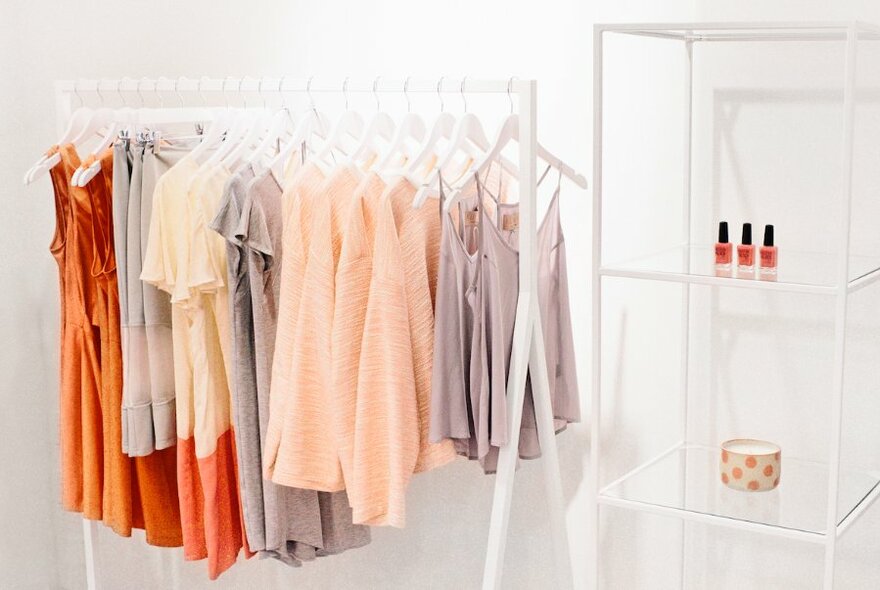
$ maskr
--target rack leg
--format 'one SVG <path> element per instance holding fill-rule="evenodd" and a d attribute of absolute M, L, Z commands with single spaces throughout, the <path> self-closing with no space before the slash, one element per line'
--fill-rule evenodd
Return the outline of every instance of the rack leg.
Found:
<path fill-rule="evenodd" d="M 518 457 L 519 439 L 528 362 L 529 345 L 532 328 L 530 314 L 530 297 L 526 294 L 520 294 L 517 307 L 507 388 L 507 399 L 509 432 L 508 443 L 500 449 L 496 475 L 492 510 L 491 514 L 488 545 L 483 577 L 483 590 L 497 590 L 501 588 L 501 582 L 516 464 Z"/>
<path fill-rule="evenodd" d="M 86 585 L 88 590 L 97 590 L 96 566 L 95 553 L 95 539 L 97 535 L 97 525 L 94 521 L 83 518 L 82 521 L 84 550 L 86 573 Z"/>
<path fill-rule="evenodd" d="M 544 472 L 546 493 L 550 514 L 550 522 L 557 579 L 557 588 L 573 588 L 569 546 L 566 525 L 566 517 L 561 475 L 555 433 L 554 416 L 551 402 L 545 348 L 539 307 L 535 301 L 533 311 L 534 323 L 532 331 L 529 365 L 542 463 Z"/>

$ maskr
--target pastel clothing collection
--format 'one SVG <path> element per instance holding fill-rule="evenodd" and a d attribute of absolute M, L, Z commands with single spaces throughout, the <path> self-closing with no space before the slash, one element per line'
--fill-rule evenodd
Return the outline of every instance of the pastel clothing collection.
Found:
<path fill-rule="evenodd" d="M 262 158 L 239 161 L 227 135 L 212 148 L 199 137 L 166 138 L 147 131 L 132 139 L 125 132 L 103 153 L 81 162 L 72 145 L 53 148 L 62 161 L 51 170 L 58 226 L 50 248 L 59 266 L 61 301 L 61 449 L 63 505 L 126 536 L 143 527 L 148 544 L 183 547 L 184 560 L 206 560 L 208 578 L 215 579 L 245 556 L 273 559 L 293 567 L 370 544 L 372 526 L 405 527 L 409 484 L 415 475 L 442 467 L 461 456 L 479 461 L 486 473 L 495 470 L 499 448 L 509 441 L 506 392 L 518 291 L 518 208 L 507 200 L 507 177 L 497 163 L 464 187 L 457 205 L 446 212 L 443 180 L 439 200 L 416 208 L 417 180 L 348 160 L 322 163 L 307 144 L 293 146 L 289 160 L 269 170 Z M 539 295 L 556 431 L 580 418 L 558 187 L 538 232 Z M 527 385 L 519 449 L 522 459 L 539 456 L 531 387 Z M 78 167 L 99 161 L 101 171 L 82 189 L 70 180 Z"/>

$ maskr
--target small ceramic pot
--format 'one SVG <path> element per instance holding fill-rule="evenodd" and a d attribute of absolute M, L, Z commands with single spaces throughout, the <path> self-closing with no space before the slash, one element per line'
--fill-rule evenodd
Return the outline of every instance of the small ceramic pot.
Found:
<path fill-rule="evenodd" d="M 720 470 L 722 482 L 730 488 L 742 491 L 767 491 L 775 489 L 779 485 L 781 473 L 781 450 L 779 446 L 766 441 L 750 439 L 734 439 L 722 443 L 721 448 Z"/>

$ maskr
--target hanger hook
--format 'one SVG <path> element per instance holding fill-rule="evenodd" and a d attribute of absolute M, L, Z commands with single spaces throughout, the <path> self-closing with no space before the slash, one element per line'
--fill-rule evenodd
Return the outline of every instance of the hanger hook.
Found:
<path fill-rule="evenodd" d="M 283 86 L 286 76 L 280 76 L 279 80 L 277 92 L 278 92 L 281 103 L 281 109 L 287 109 L 287 105 L 283 91 Z"/>
<path fill-rule="evenodd" d="M 512 90 L 512 85 L 515 78 L 511 77 L 508 81 L 507 92 L 507 96 L 509 101 L 510 109 L 510 114 L 514 114 L 514 106 L 512 96 L 511 94 Z"/>
<path fill-rule="evenodd" d="M 234 81 L 234 77 L 229 76 L 224 79 L 221 88 L 226 108 L 230 108 L 230 104 L 228 95 L 226 90 L 227 82 L 231 80 Z"/>
<path fill-rule="evenodd" d="M 79 102 L 79 108 L 82 108 L 84 105 L 84 101 L 82 97 L 79 92 L 79 81 L 78 79 L 74 81 L 73 92 L 74 96 L 75 95 Z"/>
<path fill-rule="evenodd" d="M 143 95 L 141 92 L 141 87 L 142 83 L 146 80 L 149 80 L 145 77 L 142 77 L 138 82 L 136 87 L 136 91 L 138 95 L 141 105 L 141 107 L 144 107 L 146 103 L 145 102 Z"/>
<path fill-rule="evenodd" d="M 445 112 L 445 106 L 443 97 L 441 92 L 443 80 L 444 80 L 445 76 L 441 76 L 438 81 L 436 88 L 438 99 L 440 103 L 440 111 L 441 113 Z"/>
<path fill-rule="evenodd" d="M 121 87 L 122 81 L 121 79 L 118 79 L 116 85 L 116 92 L 118 96 L 119 97 L 123 107 L 127 106 L 127 103 L 124 96 L 121 91 Z"/>
<path fill-rule="evenodd" d="M 179 90 L 180 85 L 181 81 L 185 80 L 184 76 L 180 76 L 175 82 L 174 87 L 174 91 L 180 103 L 181 108 L 185 106 L 185 101 L 182 95 Z"/>
<path fill-rule="evenodd" d="M 463 76 L 460 87 L 460 92 L 463 103 L 464 111 L 466 114 L 468 111 L 468 107 L 467 100 L 465 94 L 465 87 L 467 76 Z"/>
<path fill-rule="evenodd" d="M 96 82 L 96 86 L 95 91 L 100 101 L 100 105 L 102 108 L 105 104 L 104 96 L 103 95 L 100 88 L 101 82 L 103 80 L 99 80 Z"/>
<path fill-rule="evenodd" d="M 202 87 L 203 81 L 207 78 L 203 76 L 203 77 L 199 78 L 196 91 L 200 98 L 204 106 L 207 106 L 208 104 L 207 100 L 202 91 Z"/>
<path fill-rule="evenodd" d="M 349 109 L 348 85 L 349 81 L 349 77 L 346 77 L 343 82 L 342 89 L 343 94 L 345 103 L 345 110 L 348 111 Z"/>
<path fill-rule="evenodd" d="M 407 104 L 407 112 L 410 113 L 411 111 L 411 103 L 410 98 L 408 92 L 408 88 L 410 77 L 408 76 L 404 82 L 403 91 Z"/>
<path fill-rule="evenodd" d="M 315 103 L 314 98 L 311 92 L 311 87 L 314 76 L 310 76 L 307 81 L 306 87 L 306 91 L 310 104 L 311 109 L 316 112 L 316 107 Z"/>
<path fill-rule="evenodd" d="M 377 89 L 380 78 L 380 76 L 376 76 L 373 82 L 372 88 L 372 92 L 374 99 L 376 103 L 376 108 L 377 112 L 381 111 L 380 102 Z"/>
<path fill-rule="evenodd" d="M 242 92 L 242 87 L 244 79 L 243 77 L 238 79 L 238 84 L 236 92 L 239 94 L 243 102 L 243 108 L 246 109 L 248 108 L 248 104 L 246 94 Z"/>
<path fill-rule="evenodd" d="M 153 83 L 153 90 L 155 95 L 156 95 L 159 102 L 159 108 L 165 108 L 164 98 L 159 87 L 160 81 L 164 78 L 157 78 Z"/>
<path fill-rule="evenodd" d="M 263 106 L 264 109 L 268 108 L 268 104 L 265 96 L 263 92 L 263 84 L 265 80 L 265 77 L 260 77 L 258 84 L 258 93 L 262 100 Z"/>

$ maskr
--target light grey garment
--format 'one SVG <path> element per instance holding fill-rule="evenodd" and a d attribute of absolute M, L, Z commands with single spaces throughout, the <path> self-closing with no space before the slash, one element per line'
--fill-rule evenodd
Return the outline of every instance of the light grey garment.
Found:
<path fill-rule="evenodd" d="M 496 470 L 499 447 L 507 443 L 506 389 L 518 292 L 518 205 L 499 203 L 476 179 L 480 194 L 477 200 L 460 202 L 458 228 L 449 214 L 443 216 L 442 251 L 435 318 L 435 353 L 432 389 L 432 442 L 446 437 L 454 439 L 459 453 L 479 461 L 487 474 Z M 565 247 L 560 224 L 557 188 L 544 221 L 539 228 L 537 241 L 539 306 L 541 310 L 552 404 L 557 432 L 580 418 L 566 273 Z M 527 382 L 519 449 L 520 458 L 534 458 L 540 456 L 530 382 Z M 483 192 L 495 199 L 494 216 L 483 209 Z M 505 220 L 517 219 L 516 228 L 505 226 Z"/>
<path fill-rule="evenodd" d="M 128 292 L 126 279 L 127 263 L 127 224 L 132 168 L 132 154 L 129 141 L 121 140 L 115 143 L 113 147 L 112 208 L 113 229 L 120 313 L 121 332 L 120 333 L 123 364 L 122 421 L 122 452 L 130 455 L 130 434 L 127 419 L 127 408 L 134 406 L 131 396 L 131 379 L 128 373 L 130 367 L 128 333 Z"/>
<path fill-rule="evenodd" d="M 260 441 L 264 441 L 268 430 L 270 381 L 275 341 L 280 293 L 280 275 L 282 252 L 282 187 L 272 172 L 267 170 L 255 178 L 249 185 L 236 236 L 243 243 L 252 303 Z M 370 540 L 369 527 L 352 524 L 352 511 L 345 491 L 330 493 L 296 489 L 263 481 L 267 549 L 289 545 L 294 540 L 303 540 L 301 530 L 315 514 L 313 501 L 317 498 L 321 527 L 321 543 L 317 545 L 317 555 L 334 554 L 368 544 Z"/>
<path fill-rule="evenodd" d="M 168 434 L 174 432 L 174 424 L 169 424 L 161 411 L 154 415 L 153 392 L 150 372 L 151 362 L 145 327 L 143 285 L 139 278 L 142 265 L 141 234 L 141 204 L 143 192 L 143 163 L 145 148 L 144 143 L 127 143 L 128 147 L 127 161 L 130 174 L 127 182 L 120 191 L 127 189 L 127 199 L 117 202 L 117 177 L 122 181 L 123 171 L 116 168 L 118 150 L 114 152 L 114 241 L 116 253 L 118 286 L 120 294 L 120 309 L 123 362 L 123 402 L 122 407 L 123 451 L 130 456 L 146 456 L 158 448 L 164 448 L 175 443 L 173 435 L 168 441 Z"/>
<path fill-rule="evenodd" d="M 440 208 L 441 214 L 441 248 L 435 304 L 434 357 L 432 371 L 432 381 L 430 441 L 436 443 L 447 438 L 453 440 L 457 452 L 471 459 L 477 459 L 488 454 L 488 433 L 484 436 L 478 435 L 477 426 L 480 422 L 480 415 L 485 412 L 481 379 L 483 360 L 480 355 L 483 348 L 480 344 L 482 305 L 479 277 L 481 262 L 479 247 L 479 223 L 481 219 L 478 200 L 474 198 L 460 201 L 457 208 L 457 226 L 451 213 L 444 212 L 445 196 L 441 188 Z"/>
<path fill-rule="evenodd" d="M 506 388 L 512 345 L 519 285 L 519 228 L 518 224 L 519 204 L 498 203 L 494 220 L 484 212 L 482 239 L 483 257 L 483 271 L 481 275 L 484 303 L 482 344 L 486 349 L 487 364 L 485 368 L 489 383 L 492 412 L 491 429 L 492 449 L 481 461 L 485 472 L 495 472 L 499 447 L 507 442 Z M 538 293 L 548 371 L 550 395 L 556 433 L 563 430 L 567 424 L 580 421 L 579 400 L 569 303 L 565 247 L 559 211 L 559 190 L 557 186 L 545 217 L 537 231 Z M 526 386 L 518 455 L 524 459 L 538 458 L 540 454 L 530 376 Z"/>
<path fill-rule="evenodd" d="M 143 360 L 140 366 L 139 381 L 144 383 L 148 396 L 136 407 L 128 409 L 127 421 L 131 432 L 138 432 L 138 440 L 130 439 L 131 456 L 145 455 L 175 445 L 177 439 L 170 296 L 154 286 L 140 280 L 149 231 L 154 191 L 158 179 L 196 145 L 192 142 L 170 145 L 164 141 L 160 151 L 151 143 L 141 146 L 133 159 L 132 186 L 129 199 L 127 233 L 127 277 L 129 305 L 129 337 L 133 352 L 137 349 L 146 353 L 138 353 Z"/>

